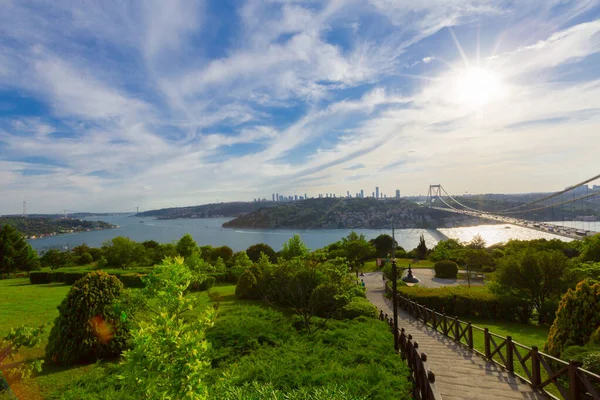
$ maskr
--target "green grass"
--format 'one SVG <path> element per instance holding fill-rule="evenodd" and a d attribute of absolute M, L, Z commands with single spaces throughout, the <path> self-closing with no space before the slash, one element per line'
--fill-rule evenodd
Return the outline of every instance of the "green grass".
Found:
<path fill-rule="evenodd" d="M 434 263 L 428 260 L 421 260 L 415 261 L 409 258 L 396 258 L 396 263 L 398 267 L 404 268 L 408 268 L 410 263 L 413 269 L 430 269 L 434 267 Z M 376 260 L 365 261 L 363 269 L 362 267 L 363 272 L 370 272 L 382 270 L 376 266 Z"/>

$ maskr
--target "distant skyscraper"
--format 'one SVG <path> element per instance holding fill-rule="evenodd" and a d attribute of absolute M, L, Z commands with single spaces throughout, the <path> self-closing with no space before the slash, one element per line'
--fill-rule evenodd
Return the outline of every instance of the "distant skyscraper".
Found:
<path fill-rule="evenodd" d="M 272 201 L 275 201 L 275 194 L 272 194 Z"/>
<path fill-rule="evenodd" d="M 279 195 L 278 192 L 275 196 L 276 201 L 279 201 Z"/>
<path fill-rule="evenodd" d="M 348 192 L 347 190 L 347 197 L 351 197 L 350 194 L 349 190 Z"/>
<path fill-rule="evenodd" d="M 375 198 L 379 199 L 379 187 L 376 187 L 375 190 Z"/>
<path fill-rule="evenodd" d="M 304 199 L 308 199 L 306 192 L 304 195 Z"/>
<path fill-rule="evenodd" d="M 398 188 L 396 191 L 396 198 L 400 198 L 400 191 Z"/>
<path fill-rule="evenodd" d="M 294 200 L 298 200 L 298 195 L 294 195 Z"/>
<path fill-rule="evenodd" d="M 360 197 L 363 198 L 364 198 L 364 190 L 361 189 L 360 193 Z"/>
<path fill-rule="evenodd" d="M 372 198 L 375 198 L 375 192 L 372 192 Z"/>

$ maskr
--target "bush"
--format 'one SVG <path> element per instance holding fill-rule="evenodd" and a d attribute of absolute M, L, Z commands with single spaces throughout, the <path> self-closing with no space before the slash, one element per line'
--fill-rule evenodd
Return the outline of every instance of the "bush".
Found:
<path fill-rule="evenodd" d="M 596 351 L 588 354 L 583 358 L 583 368 L 597 374 L 600 374 L 600 351 Z"/>
<path fill-rule="evenodd" d="M 144 287 L 142 279 L 145 275 L 137 273 L 128 273 L 126 274 L 122 274 L 114 275 L 123 283 L 124 287 L 131 288 L 140 288 Z"/>
<path fill-rule="evenodd" d="M 457 287 L 449 287 L 434 289 L 418 287 L 399 287 L 398 291 L 401 295 L 410 299 L 422 305 L 440 312 L 444 312 L 451 316 L 474 316 L 489 319 L 498 319 L 523 323 L 527 323 L 531 317 L 532 311 L 531 307 L 527 301 L 503 296 L 487 292 L 475 291 Z"/>
<path fill-rule="evenodd" d="M 448 279 L 456 279 L 458 274 L 458 265 L 454 261 L 446 260 L 438 261 L 434 266 L 435 272 L 435 276 L 439 278 Z"/>
<path fill-rule="evenodd" d="M 93 256 L 89 253 L 83 253 L 79 258 L 79 265 L 86 265 L 90 264 L 94 261 Z"/>
<path fill-rule="evenodd" d="M 490 273 L 495 271 L 495 268 L 491 266 L 486 266 L 482 268 L 482 272 L 486 273 Z"/>
<path fill-rule="evenodd" d="M 553 356 L 560 357 L 565 348 L 571 346 L 585 346 L 593 334 L 600 326 L 600 283 L 590 286 L 587 281 L 582 281 L 577 285 L 575 290 L 569 289 L 567 293 L 561 299 L 555 320 L 550 329 L 548 337 L 547 350 Z"/>
<path fill-rule="evenodd" d="M 57 280 L 54 282 L 62 282 L 68 285 L 72 285 L 87 275 L 89 273 L 86 271 L 82 272 L 64 272 L 61 280 Z"/>
<path fill-rule="evenodd" d="M 93 362 L 97 360 L 118 356 L 125 347 L 129 332 L 114 311 L 113 303 L 122 293 L 123 285 L 117 278 L 101 271 L 90 273 L 76 282 L 58 308 L 59 314 L 51 331 L 46 349 L 46 356 L 47 360 L 59 365 Z"/>
<path fill-rule="evenodd" d="M 209 289 L 214 286 L 216 280 L 214 277 L 210 276 L 201 276 L 203 277 L 197 279 L 193 279 L 190 283 L 188 290 L 193 292 L 200 291 L 204 291 Z"/>
<path fill-rule="evenodd" d="M 236 297 L 241 298 L 252 299 L 256 299 L 260 297 L 257 287 L 258 282 L 254 274 L 249 270 L 245 270 L 241 275 L 238 281 L 235 292 Z"/>
<path fill-rule="evenodd" d="M 377 318 L 378 314 L 378 311 L 376 307 L 366 299 L 361 297 L 355 297 L 346 305 L 340 310 L 339 314 L 339 318 L 346 319 L 352 319 L 363 316 L 370 318 Z"/>

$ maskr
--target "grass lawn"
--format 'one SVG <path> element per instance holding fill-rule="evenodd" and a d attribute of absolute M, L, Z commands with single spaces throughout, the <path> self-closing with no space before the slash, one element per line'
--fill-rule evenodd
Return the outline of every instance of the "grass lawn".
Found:
<path fill-rule="evenodd" d="M 430 269 L 434 267 L 434 263 L 428 260 L 421 260 L 415 261 L 409 258 L 396 258 L 396 263 L 398 267 L 404 268 L 408 268 L 410 262 L 412 269 Z M 376 264 L 376 260 L 372 260 L 364 262 L 363 272 L 369 272 L 381 270 L 381 268 L 377 268 Z"/>

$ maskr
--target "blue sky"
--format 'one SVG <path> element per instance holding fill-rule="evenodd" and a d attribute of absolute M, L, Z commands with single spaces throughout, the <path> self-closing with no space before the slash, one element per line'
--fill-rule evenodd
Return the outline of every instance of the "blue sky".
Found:
<path fill-rule="evenodd" d="M 554 191 L 598 173 L 600 149 L 600 2 L 588 0 L 485 1 L 481 0 L 363 0 L 81 1 L 52 1 L 0 0 L 0 214 L 19 213 L 25 199 L 29 212 L 92 211 L 119 211 L 139 206 L 145 209 L 267 197 L 274 193 L 299 194 L 372 192 L 377 185 L 383 193 L 425 194 L 429 184 L 440 183 L 453 193 Z"/>

